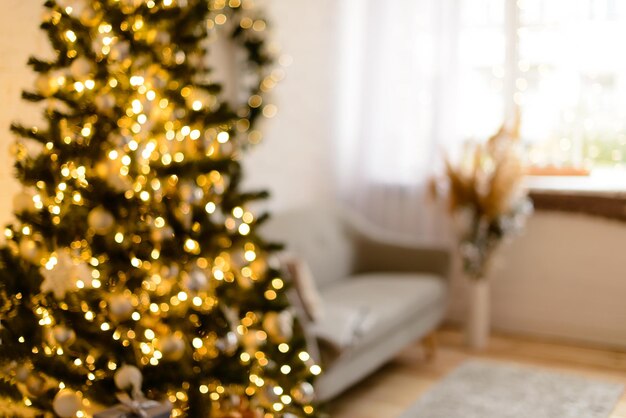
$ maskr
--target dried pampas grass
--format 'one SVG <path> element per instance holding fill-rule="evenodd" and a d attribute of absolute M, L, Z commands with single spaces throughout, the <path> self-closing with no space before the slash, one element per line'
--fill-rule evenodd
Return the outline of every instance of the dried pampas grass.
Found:
<path fill-rule="evenodd" d="M 504 125 L 483 144 L 477 143 L 467 144 L 461 162 L 455 165 L 447 158 L 445 162 L 447 191 L 449 209 L 455 220 L 459 220 L 459 242 L 466 272 L 472 277 L 477 278 L 484 277 L 493 251 L 504 237 L 522 228 L 525 219 L 532 210 L 532 206 L 523 187 L 524 170 L 520 154 L 519 137 L 519 114 L 511 126 Z"/>
<path fill-rule="evenodd" d="M 469 144 L 461 164 L 455 166 L 446 158 L 446 175 L 449 187 L 449 203 L 451 212 L 469 206 L 474 208 L 476 212 L 491 220 L 510 212 L 515 203 L 523 196 L 520 195 L 524 176 L 524 171 L 519 151 L 519 117 L 511 128 L 503 124 L 499 131 L 484 144 Z"/>

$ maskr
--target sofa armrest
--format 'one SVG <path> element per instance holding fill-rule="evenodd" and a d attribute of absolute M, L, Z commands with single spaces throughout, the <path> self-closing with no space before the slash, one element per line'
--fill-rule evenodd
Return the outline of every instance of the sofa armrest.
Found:
<path fill-rule="evenodd" d="M 422 246 L 395 243 L 377 239 L 363 235 L 355 236 L 356 262 L 356 273 L 361 273 L 377 271 L 404 272 L 418 272 L 431 273 L 447 279 L 450 273 L 451 257 L 450 250 L 444 247 Z"/>

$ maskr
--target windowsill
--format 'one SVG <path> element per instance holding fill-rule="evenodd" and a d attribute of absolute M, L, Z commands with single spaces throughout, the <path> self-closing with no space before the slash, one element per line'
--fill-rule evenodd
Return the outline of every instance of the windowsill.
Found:
<path fill-rule="evenodd" d="M 615 197 L 626 197 L 626 170 L 620 170 L 607 169 L 603 170 L 596 170 L 587 176 L 526 176 L 526 184 L 531 193 L 570 195 Z"/>
<path fill-rule="evenodd" d="M 588 176 L 528 176 L 526 182 L 536 209 L 540 211 L 555 211 L 582 214 L 622 221 L 626 221 L 626 172 L 622 170 L 607 170 L 605 171 L 596 171 Z"/>

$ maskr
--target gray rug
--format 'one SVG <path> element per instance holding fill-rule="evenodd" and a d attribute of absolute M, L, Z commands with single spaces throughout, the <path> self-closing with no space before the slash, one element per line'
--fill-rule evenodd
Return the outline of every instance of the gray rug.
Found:
<path fill-rule="evenodd" d="M 445 378 L 414 404 L 401 418 L 608 418 L 624 389 L 623 385 L 593 380 L 578 376 L 561 374 L 528 367 L 495 362 L 479 361 L 468 361 Z"/>

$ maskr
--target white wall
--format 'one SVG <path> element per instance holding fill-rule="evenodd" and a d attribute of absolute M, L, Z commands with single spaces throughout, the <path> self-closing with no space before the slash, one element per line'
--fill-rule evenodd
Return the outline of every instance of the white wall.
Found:
<path fill-rule="evenodd" d="M 319 203 L 331 199 L 335 190 L 332 171 L 332 145 L 335 110 L 337 43 L 337 0 L 310 1 L 304 0 L 269 0 L 269 17 L 273 23 L 273 35 L 282 48 L 283 53 L 291 57 L 293 62 L 286 70 L 287 77 L 276 89 L 273 100 L 279 107 L 279 114 L 266 124 L 264 142 L 254 149 L 246 160 L 247 165 L 248 185 L 271 188 L 272 198 L 269 203 L 272 209 L 286 209 Z"/>
<path fill-rule="evenodd" d="M 495 329 L 532 335 L 562 338 L 572 340 L 626 348 L 626 224 L 589 216 L 551 212 L 538 212 L 530 219 L 525 234 L 502 248 L 497 257 L 498 264 L 491 275 L 492 285 L 492 320 Z M 454 282 L 454 298 L 449 317 L 458 321 L 463 318 L 466 304 L 463 292 L 464 283 L 458 276 Z"/>

